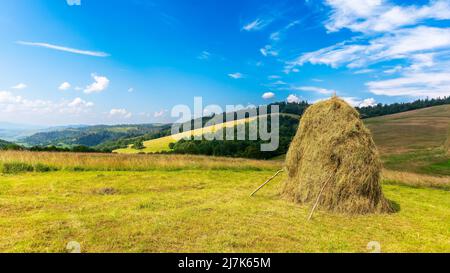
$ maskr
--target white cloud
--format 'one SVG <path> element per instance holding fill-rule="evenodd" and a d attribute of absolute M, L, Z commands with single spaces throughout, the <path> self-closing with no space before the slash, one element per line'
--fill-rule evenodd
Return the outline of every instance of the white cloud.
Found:
<path fill-rule="evenodd" d="M 438 20 L 450 20 L 450 0 L 432 0 L 424 4 L 406 4 L 398 5 L 388 0 L 326 0 L 326 5 L 331 8 L 330 18 L 324 23 L 329 33 L 345 29 L 358 34 L 350 39 L 325 48 L 303 54 L 296 59 L 286 63 L 285 72 L 288 73 L 307 63 L 314 65 L 325 65 L 334 68 L 345 67 L 352 70 L 354 74 L 369 73 L 375 71 L 383 71 L 384 75 L 377 72 L 377 78 L 393 74 L 396 78 L 374 80 L 366 84 L 370 92 L 377 95 L 394 96 L 427 97 L 449 96 L 450 82 L 447 78 L 450 74 L 450 28 L 445 24 L 441 24 Z M 370 103 L 357 100 L 353 102 Z"/>
<path fill-rule="evenodd" d="M 47 43 L 33 42 L 18 41 L 17 44 L 29 46 L 40 47 L 51 49 L 59 51 L 67 52 L 76 54 L 92 56 L 97 57 L 106 57 L 110 56 L 108 53 L 102 52 L 93 51 L 83 50 L 67 47 L 56 45 L 51 44 Z"/>
<path fill-rule="evenodd" d="M 303 91 L 315 92 L 320 94 L 327 95 L 337 93 L 337 91 L 330 89 L 323 88 L 311 86 L 303 86 L 299 87 L 293 87 L 294 90 Z"/>
<path fill-rule="evenodd" d="M 407 73 L 398 78 L 378 81 L 372 81 L 367 83 L 370 92 L 377 95 L 394 96 L 428 97 L 437 97 L 450 96 L 450 71 L 446 72 L 436 73 Z"/>
<path fill-rule="evenodd" d="M 275 97 L 275 94 L 272 92 L 267 92 L 263 94 L 262 97 L 263 99 L 267 100 L 271 99 Z"/>
<path fill-rule="evenodd" d="M 21 90 L 27 88 L 27 85 L 23 83 L 20 83 L 16 85 L 10 88 L 13 88 L 11 89 Z"/>
<path fill-rule="evenodd" d="M 272 75 L 268 76 L 268 79 L 280 79 L 281 77 L 277 75 Z"/>
<path fill-rule="evenodd" d="M 62 91 L 63 91 L 67 90 L 71 88 L 71 84 L 67 82 L 63 82 L 59 87 L 58 89 Z"/>
<path fill-rule="evenodd" d="M 343 99 L 348 103 L 354 107 L 364 107 L 375 106 L 376 104 L 376 103 L 375 99 L 371 98 L 366 99 L 362 100 L 358 98 L 354 97 L 344 97 Z"/>
<path fill-rule="evenodd" d="M 16 96 L 10 92 L 6 91 L 0 91 L 0 112 L 10 114 L 15 116 L 19 116 L 34 115 L 32 116 L 48 114 L 52 115 L 69 114 L 73 114 L 77 115 L 79 114 L 88 112 L 94 105 L 92 102 L 88 102 L 81 99 L 77 98 L 72 101 L 64 101 L 57 102 L 46 100 L 32 100 L 26 99 L 20 96 Z"/>
<path fill-rule="evenodd" d="M 98 76 L 95 74 L 91 74 L 91 76 L 94 80 L 94 82 L 86 87 L 84 91 L 84 93 L 88 94 L 101 92 L 108 88 L 110 81 L 107 77 L 102 76 Z"/>
<path fill-rule="evenodd" d="M 160 111 L 154 113 L 154 117 L 157 118 L 163 117 L 167 112 L 168 111 L 164 109 Z"/>
<path fill-rule="evenodd" d="M 258 18 L 251 22 L 250 22 L 242 27 L 242 30 L 249 31 L 255 31 L 260 30 L 264 28 L 272 22 L 272 20 L 266 20 Z"/>
<path fill-rule="evenodd" d="M 129 88 L 127 91 L 130 93 L 134 92 L 134 88 Z"/>
<path fill-rule="evenodd" d="M 241 73 L 237 72 L 237 73 L 228 74 L 229 77 L 235 79 L 240 79 L 246 77 Z"/>
<path fill-rule="evenodd" d="M 378 63 L 393 60 L 402 60 L 414 63 L 420 63 L 420 68 L 433 66 L 433 57 L 439 52 L 446 53 L 450 48 L 450 28 L 441 28 L 420 26 L 418 27 L 399 30 L 382 36 L 369 41 L 356 44 L 353 41 L 340 43 L 333 46 L 321 49 L 313 52 L 305 53 L 295 60 L 286 64 L 286 70 L 290 71 L 296 66 L 301 66 L 306 63 L 327 65 L 336 68 L 346 66 L 349 68 L 361 68 Z M 416 64 L 415 69 L 419 68 Z"/>
<path fill-rule="evenodd" d="M 279 55 L 278 51 L 274 50 L 273 49 L 271 45 L 266 45 L 265 47 L 260 49 L 261 54 L 264 56 L 271 56 L 275 57 Z"/>
<path fill-rule="evenodd" d="M 287 102 L 290 103 L 300 103 L 301 100 L 300 99 L 298 96 L 292 94 L 287 97 Z"/>
<path fill-rule="evenodd" d="M 450 19 L 450 2 L 447 0 L 430 1 L 429 5 L 417 6 L 413 5 L 407 6 L 405 5 L 399 6 L 384 0 L 327 0 L 326 4 L 332 8 L 332 13 L 330 18 L 325 25 L 328 31 L 333 32 L 346 28 L 352 31 L 365 33 L 376 32 L 386 32 L 395 30 L 407 26 L 415 25 L 427 19 L 434 19 L 439 20 Z"/>
<path fill-rule="evenodd" d="M 367 98 L 369 99 L 364 99 L 359 105 L 359 107 L 371 107 L 377 105 L 377 103 L 375 99 L 373 98 Z"/>
<path fill-rule="evenodd" d="M 66 0 L 67 4 L 70 6 L 75 6 L 73 5 L 80 6 L 81 4 L 81 0 Z"/>
<path fill-rule="evenodd" d="M 68 104 L 69 107 L 79 108 L 80 107 L 91 107 L 95 105 L 91 102 L 84 101 L 84 100 L 80 98 L 77 98 L 75 99 L 69 103 Z"/>
<path fill-rule="evenodd" d="M 109 113 L 110 117 L 114 117 L 125 118 L 127 119 L 132 117 L 132 113 L 128 112 L 126 109 L 120 108 L 118 109 L 111 109 Z"/>

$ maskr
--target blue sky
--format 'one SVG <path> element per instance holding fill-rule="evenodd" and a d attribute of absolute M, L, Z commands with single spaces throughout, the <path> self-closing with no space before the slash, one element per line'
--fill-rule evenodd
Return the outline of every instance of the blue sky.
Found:
<path fill-rule="evenodd" d="M 450 1 L 327 0 L 319 1 L 203 0 L 80 0 L 10 0 L 3 4 L 0 13 L 0 121 L 46 125 L 77 124 L 170 122 L 170 110 L 177 104 L 192 105 L 194 96 L 202 96 L 205 104 L 256 105 L 285 100 L 291 101 L 306 100 L 312 102 L 329 97 L 335 92 L 356 106 L 408 101 L 420 98 L 450 95 Z"/>

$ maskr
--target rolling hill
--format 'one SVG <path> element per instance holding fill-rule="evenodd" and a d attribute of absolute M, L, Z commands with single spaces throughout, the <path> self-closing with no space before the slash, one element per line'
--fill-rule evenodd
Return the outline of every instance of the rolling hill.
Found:
<path fill-rule="evenodd" d="M 450 161 L 443 148 L 450 128 L 450 105 L 443 105 L 384 116 L 365 119 L 365 123 L 372 132 L 385 164 L 388 168 L 396 170 L 406 170 L 423 173 L 429 173 L 446 175 L 450 175 Z M 151 153 L 172 151 L 168 144 L 176 142 L 187 135 L 196 135 L 208 133 L 214 131 L 218 128 L 233 126 L 232 123 L 218 125 L 214 128 L 206 128 L 172 136 L 145 141 L 144 144 L 145 148 L 141 150 L 133 149 L 130 144 L 129 148 L 115 150 L 116 153 L 134 154 L 139 153 Z M 241 120 L 236 123 L 243 123 L 249 121 Z"/>
<path fill-rule="evenodd" d="M 37 133 L 31 136 L 21 139 L 21 142 L 29 146 L 49 146 L 51 145 L 65 147 L 69 146 L 81 145 L 91 147 L 102 146 L 99 148 L 108 148 L 108 142 L 117 141 L 123 138 L 130 138 L 142 136 L 148 134 L 152 134 L 160 132 L 162 130 L 167 129 L 166 125 L 160 124 L 143 124 L 139 125 L 118 125 L 110 126 L 106 125 L 86 126 L 81 126 L 65 128 L 42 132 Z"/>
<path fill-rule="evenodd" d="M 133 146 L 129 144 L 128 148 L 118 149 L 112 152 L 126 154 L 149 153 L 154 153 L 167 151 L 171 151 L 169 145 L 187 137 L 196 136 L 212 133 L 214 133 L 223 128 L 228 128 L 236 126 L 240 124 L 247 123 L 252 121 L 257 118 L 248 118 L 241 120 L 228 122 L 212 126 L 208 126 L 201 129 L 198 129 L 185 132 L 156 139 L 150 140 L 143 143 L 146 148 L 138 150 L 131 147 Z"/>

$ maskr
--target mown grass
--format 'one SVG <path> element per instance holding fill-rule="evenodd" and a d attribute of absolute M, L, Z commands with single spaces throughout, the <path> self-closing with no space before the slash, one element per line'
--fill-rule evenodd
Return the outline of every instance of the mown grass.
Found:
<path fill-rule="evenodd" d="M 447 190 L 387 183 L 383 186 L 386 196 L 400 206 L 400 212 L 393 214 L 362 216 L 353 217 L 342 215 L 329 214 L 319 210 L 310 223 L 306 221 L 310 208 L 296 205 L 281 199 L 278 194 L 281 177 L 274 181 L 252 198 L 248 194 L 268 177 L 272 175 L 273 171 L 191 170 L 178 171 L 120 172 L 74 172 L 34 173 L 0 176 L 0 252 L 65 252 L 67 243 L 71 241 L 80 242 L 82 252 L 368 252 L 366 246 L 371 241 L 380 241 L 383 252 L 450 252 L 450 194 Z"/>

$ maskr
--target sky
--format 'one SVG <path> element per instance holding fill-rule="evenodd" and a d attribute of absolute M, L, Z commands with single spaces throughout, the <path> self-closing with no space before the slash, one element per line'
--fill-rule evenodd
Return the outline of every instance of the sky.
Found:
<path fill-rule="evenodd" d="M 0 122 L 43 125 L 151 123 L 172 121 L 171 110 L 177 104 L 193 105 L 195 97 L 202 97 L 204 105 L 257 105 L 280 101 L 297 102 L 301 100 L 315 102 L 337 94 L 355 106 L 368 106 L 380 103 L 408 102 L 421 98 L 450 96 L 450 0 L 414 1 L 368 0 L 180 0 L 8 0 L 1 3 L 0 15 Z"/>

